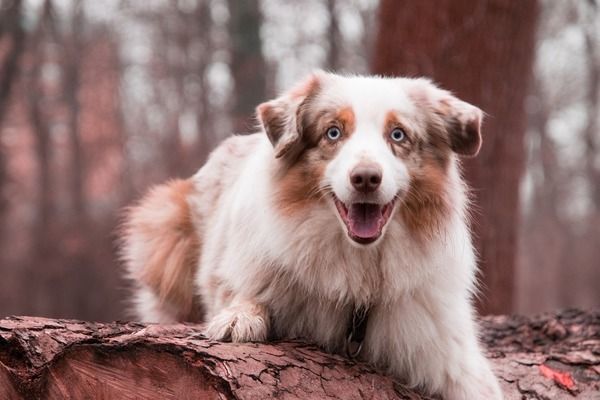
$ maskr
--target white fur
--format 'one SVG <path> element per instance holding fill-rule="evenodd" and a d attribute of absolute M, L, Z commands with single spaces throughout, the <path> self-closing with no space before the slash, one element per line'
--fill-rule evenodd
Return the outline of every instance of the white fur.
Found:
<path fill-rule="evenodd" d="M 452 209 L 444 224 L 426 241 L 416 239 L 398 218 L 391 218 L 382 237 L 374 245 L 358 246 L 349 240 L 332 202 L 307 209 L 302 216 L 282 216 L 274 203 L 275 179 L 281 168 L 266 134 L 231 138 L 214 152 L 207 163 L 193 178 L 197 192 L 188 199 L 203 240 L 196 283 L 209 322 L 207 332 L 212 338 L 239 341 L 265 340 L 268 333 L 290 338 L 303 337 L 334 351 L 342 351 L 349 317 L 356 305 L 370 306 L 367 335 L 360 356 L 408 383 L 449 399 L 501 399 L 500 389 L 479 344 L 471 299 L 475 286 L 476 263 L 465 213 L 467 200 L 454 155 L 448 172 L 447 193 Z M 383 168 L 383 181 L 376 201 L 386 203 L 408 187 L 410 178 L 405 164 L 392 154 L 381 133 L 386 111 L 390 109 L 413 114 L 415 106 L 405 93 L 405 89 L 422 81 L 358 77 L 342 78 L 326 75 L 328 102 L 350 104 L 356 115 L 356 131 L 325 170 L 323 186 L 330 185 L 338 198 L 349 203 L 354 195 L 347 178 L 348 171 L 358 162 L 365 159 L 378 163 Z M 157 315 L 155 308 L 140 309 L 146 319 L 168 321 L 169 317 Z M 210 191 L 217 176 L 223 189 L 218 195 Z M 232 157 L 231 153 L 243 148 L 244 156 Z M 233 293 L 230 297 L 218 295 L 225 289 Z M 144 302 L 150 295 L 142 292 L 139 301 Z"/>

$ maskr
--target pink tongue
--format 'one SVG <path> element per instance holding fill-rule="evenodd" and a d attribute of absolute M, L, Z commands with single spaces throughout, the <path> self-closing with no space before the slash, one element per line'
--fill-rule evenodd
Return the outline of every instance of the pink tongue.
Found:
<path fill-rule="evenodd" d="M 348 215 L 349 229 L 353 235 L 362 238 L 371 238 L 377 236 L 379 232 L 379 223 L 382 217 L 381 206 L 376 204 L 356 203 L 351 205 L 348 211 Z"/>

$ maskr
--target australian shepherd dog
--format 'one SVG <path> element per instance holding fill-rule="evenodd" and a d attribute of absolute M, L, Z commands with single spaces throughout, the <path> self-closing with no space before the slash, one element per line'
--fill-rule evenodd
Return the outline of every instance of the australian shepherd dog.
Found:
<path fill-rule="evenodd" d="M 500 388 L 479 343 L 472 298 L 476 288 L 476 262 L 469 228 L 468 193 L 461 175 L 459 158 L 475 156 L 481 145 L 482 112 L 425 79 L 343 76 L 318 71 L 279 97 L 257 106 L 258 133 L 225 139 L 194 176 L 186 180 L 174 180 L 152 189 L 141 201 L 129 209 L 122 232 L 122 253 L 129 277 L 135 281 L 135 310 L 140 321 L 164 323 L 183 321 L 203 322 L 206 335 L 212 339 L 232 342 L 265 341 L 274 338 L 303 338 L 333 352 L 343 352 L 368 362 L 412 386 L 447 399 L 502 399 Z"/>

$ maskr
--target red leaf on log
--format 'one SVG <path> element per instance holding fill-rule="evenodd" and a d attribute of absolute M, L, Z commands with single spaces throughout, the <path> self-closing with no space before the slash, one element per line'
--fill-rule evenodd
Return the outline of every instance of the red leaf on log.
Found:
<path fill-rule="evenodd" d="M 569 372 L 558 371 L 547 366 L 543 364 L 539 366 L 540 373 L 547 378 L 554 380 L 555 383 L 561 387 L 570 391 L 575 390 L 575 382 L 573 378 Z"/>

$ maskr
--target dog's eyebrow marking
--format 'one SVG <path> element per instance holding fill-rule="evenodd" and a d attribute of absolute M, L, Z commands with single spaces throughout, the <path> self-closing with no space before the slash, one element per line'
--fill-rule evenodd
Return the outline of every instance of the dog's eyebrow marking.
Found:
<path fill-rule="evenodd" d="M 314 146 L 318 144 L 320 140 L 330 126 L 335 125 L 342 129 L 344 136 L 349 137 L 355 130 L 356 123 L 355 114 L 351 106 L 345 105 L 340 108 L 328 107 L 318 108 L 311 113 L 307 112 L 303 116 L 307 134 L 304 140 Z"/>
<path fill-rule="evenodd" d="M 356 124 L 355 119 L 355 115 L 353 110 L 351 106 L 345 106 L 337 112 L 336 118 L 342 126 L 344 133 L 348 135 L 352 134 L 354 132 Z"/>
<path fill-rule="evenodd" d="M 386 114 L 385 118 L 384 131 L 385 134 L 389 133 L 392 129 L 396 127 L 400 127 L 407 131 L 409 135 L 414 130 L 411 123 L 405 119 L 400 116 L 399 115 L 398 111 L 394 110 L 389 110 Z"/>

